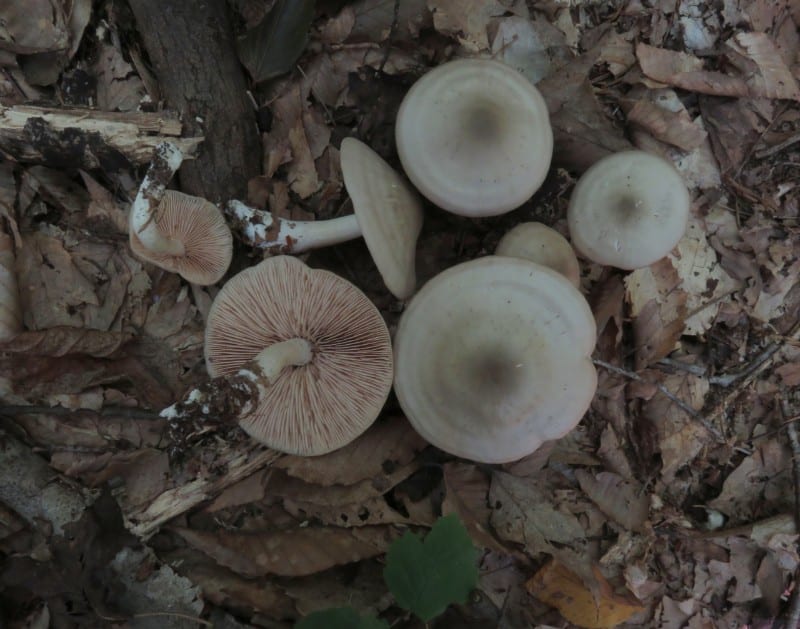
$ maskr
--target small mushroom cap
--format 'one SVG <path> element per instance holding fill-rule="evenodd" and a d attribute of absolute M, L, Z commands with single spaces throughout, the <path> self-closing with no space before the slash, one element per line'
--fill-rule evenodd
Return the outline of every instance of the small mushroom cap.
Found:
<path fill-rule="evenodd" d="M 402 317 L 395 336 L 395 389 L 400 405 L 419 434 L 442 450 L 476 461 L 498 463 L 516 460 L 536 450 L 545 441 L 563 436 L 578 423 L 589 406 L 596 387 L 596 373 L 590 358 L 595 342 L 595 322 L 586 300 L 563 276 L 550 269 L 525 260 L 498 256 L 490 256 L 454 266 L 429 281 L 414 297 Z"/>
<path fill-rule="evenodd" d="M 396 142 L 403 167 L 411 181 L 423 195 L 440 207 L 457 214 L 468 216 L 490 216 L 505 213 L 523 204 L 540 187 L 548 172 L 553 150 L 553 136 L 546 105 L 538 90 L 520 73 L 501 62 L 481 59 L 451 61 L 433 69 L 414 84 L 402 102 L 396 123 Z"/>
<path fill-rule="evenodd" d="M 347 444 L 365 431 L 373 422 L 384 405 L 392 384 L 393 362 L 390 336 L 384 320 L 370 300 L 350 282 L 328 271 L 311 269 L 294 257 L 277 255 L 245 270 L 229 280 L 216 297 L 209 314 L 205 338 L 205 354 L 208 372 L 213 377 L 234 374 L 267 346 L 294 338 L 306 339 L 313 347 L 313 358 L 307 365 L 284 369 L 253 413 L 242 419 L 239 424 L 254 439 L 280 451 L 307 456 L 324 454 Z"/>
<path fill-rule="evenodd" d="M 552 269 L 567 278 L 576 288 L 580 288 L 580 268 L 575 252 L 567 240 L 557 231 L 541 223 L 535 222 L 525 222 L 517 225 L 504 235 L 498 244 L 496 250 L 496 255 L 525 259 Z"/>
<path fill-rule="evenodd" d="M 222 213 L 215 205 L 204 199 L 168 189 L 158 207 L 155 221 L 159 230 L 168 238 L 180 241 L 183 245 L 184 254 L 179 256 L 153 252 L 145 248 L 132 229 L 130 233 L 130 246 L 135 255 L 168 271 L 178 273 L 189 282 L 200 285 L 210 285 L 220 280 L 230 265 L 233 249 L 233 239 L 229 228 Z"/>
<path fill-rule="evenodd" d="M 409 184 L 374 151 L 364 143 L 352 138 L 345 138 L 341 145 L 341 164 L 345 186 L 352 201 L 356 218 L 367 246 L 388 289 L 399 299 L 405 299 L 413 294 L 416 286 L 415 265 L 416 243 L 423 223 L 423 214 L 419 197 Z"/>
<path fill-rule="evenodd" d="M 641 151 L 625 151 L 602 158 L 581 176 L 571 196 L 567 214 L 570 236 L 576 249 L 587 258 L 601 264 L 629 270 L 648 266 L 668 254 L 683 236 L 687 226 L 691 202 L 688 190 L 680 175 L 671 163 L 657 156 Z"/>

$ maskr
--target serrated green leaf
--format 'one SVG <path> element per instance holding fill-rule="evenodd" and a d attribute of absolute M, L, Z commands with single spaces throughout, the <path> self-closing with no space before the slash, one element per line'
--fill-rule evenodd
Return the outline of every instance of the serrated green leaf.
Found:
<path fill-rule="evenodd" d="M 479 579 L 476 561 L 478 555 L 464 526 L 454 513 L 438 520 L 423 541 L 411 532 L 392 543 L 387 553 L 384 579 L 399 605 L 412 612 L 425 622 L 440 614 L 452 603 L 464 603 Z"/>
<path fill-rule="evenodd" d="M 247 69 L 256 83 L 267 80 L 290 70 L 307 44 L 308 32 L 314 13 L 315 0 L 278 0 L 267 16 L 254 28 L 249 31 L 239 41 L 237 46 L 240 59 Z"/>
<path fill-rule="evenodd" d="M 295 625 L 295 629 L 389 629 L 389 625 L 385 621 L 369 616 L 360 616 L 353 608 L 336 608 L 313 612 L 300 621 Z"/>

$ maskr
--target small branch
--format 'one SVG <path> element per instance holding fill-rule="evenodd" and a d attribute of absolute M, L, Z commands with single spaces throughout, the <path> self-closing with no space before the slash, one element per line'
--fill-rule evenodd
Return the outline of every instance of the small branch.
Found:
<path fill-rule="evenodd" d="M 701 423 L 706 429 L 718 442 L 723 443 L 726 441 L 722 433 L 688 404 L 676 396 L 663 385 L 646 380 L 636 373 L 616 366 L 598 359 L 593 359 L 593 363 L 606 369 L 635 381 L 653 385 L 664 395 L 674 403 L 693 419 Z"/>

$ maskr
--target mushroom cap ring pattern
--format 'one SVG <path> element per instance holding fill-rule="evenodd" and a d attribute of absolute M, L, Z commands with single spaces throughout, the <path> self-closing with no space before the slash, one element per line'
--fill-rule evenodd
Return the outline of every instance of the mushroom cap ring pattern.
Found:
<path fill-rule="evenodd" d="M 579 422 L 595 394 L 597 375 L 590 358 L 595 342 L 595 322 L 586 300 L 562 274 L 523 259 L 489 256 L 454 266 L 429 281 L 411 301 L 399 324 L 395 339 L 395 390 L 401 406 L 417 432 L 436 447 L 464 458 L 489 463 L 511 462 L 532 453 L 545 441 L 563 436 Z"/>
<path fill-rule="evenodd" d="M 205 338 L 205 354 L 208 372 L 213 377 L 232 375 L 265 348 L 275 343 L 296 338 L 306 339 L 311 345 L 313 354 L 309 364 L 284 369 L 251 414 L 240 420 L 240 426 L 254 439 L 280 451 L 301 455 L 321 455 L 344 446 L 365 431 L 377 417 L 387 398 L 392 384 L 393 362 L 390 336 L 383 318 L 368 297 L 348 281 L 328 271 L 312 269 L 294 257 L 278 255 L 241 272 L 226 283 L 215 300 L 209 314 Z"/>
<path fill-rule="evenodd" d="M 553 152 L 553 136 L 546 104 L 538 90 L 520 73 L 501 62 L 483 59 L 450 61 L 430 71 L 414 84 L 402 102 L 396 122 L 396 140 L 399 157 L 410 180 L 425 197 L 443 209 L 465 216 L 490 216 L 505 213 L 522 205 L 540 187 L 548 172 Z"/>

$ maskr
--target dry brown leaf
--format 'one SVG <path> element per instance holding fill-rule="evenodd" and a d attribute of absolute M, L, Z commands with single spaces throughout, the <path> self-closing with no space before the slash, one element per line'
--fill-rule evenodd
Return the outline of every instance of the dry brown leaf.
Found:
<path fill-rule="evenodd" d="M 517 16 L 510 16 L 493 20 L 490 24 L 491 50 L 493 58 L 500 60 L 522 73 L 530 82 L 535 84 L 569 62 L 573 55 L 561 32 L 544 19 L 529 19 Z"/>
<path fill-rule="evenodd" d="M 691 91 L 719 96 L 743 97 L 749 95 L 749 90 L 745 82 L 741 78 L 729 76 L 718 72 L 704 71 L 702 60 L 686 53 L 657 48 L 640 42 L 636 47 L 636 56 L 645 75 L 661 83 L 678 87 Z"/>
<path fill-rule="evenodd" d="M 465 463 L 446 463 L 443 468 L 443 474 L 446 493 L 442 505 L 442 515 L 456 513 L 465 525 L 473 541 L 481 547 L 501 553 L 510 552 L 490 533 L 489 522 L 491 511 L 488 504 L 489 480 L 483 472 L 474 465 Z"/>
<path fill-rule="evenodd" d="M 649 497 L 644 491 L 640 484 L 625 480 L 616 474 L 609 472 L 601 472 L 595 475 L 584 470 L 578 469 L 575 474 L 581 488 L 600 509 L 604 513 L 620 524 L 626 529 L 639 532 L 643 531 L 649 515 Z"/>
<path fill-rule="evenodd" d="M 374 560 L 365 560 L 354 567 L 345 577 L 340 571 L 332 570 L 302 578 L 292 580 L 285 584 L 284 591 L 294 600 L 299 614 L 305 615 L 322 609 L 351 606 L 363 613 L 375 615 L 389 607 L 394 600 L 387 590 L 382 576 L 383 568 L 381 562 Z"/>
<path fill-rule="evenodd" d="M 3 28 L 0 32 L 0 48 L 19 54 L 30 54 L 67 49 L 69 43 L 68 16 L 65 10 L 65 3 L 61 0 L 32 0 L 22 3 L 4 3 L 2 19 Z"/>
<path fill-rule="evenodd" d="M 97 59 L 92 69 L 97 79 L 97 106 L 103 111 L 117 111 L 128 112 L 137 110 L 141 101 L 146 94 L 143 82 L 133 68 L 124 58 L 122 52 L 112 45 L 102 44 L 97 52 Z"/>
<path fill-rule="evenodd" d="M 503 16 L 507 9 L 497 0 L 428 0 L 428 7 L 433 15 L 433 23 L 436 30 L 445 35 L 454 37 L 468 50 L 473 53 L 488 50 L 489 46 L 487 31 L 488 24 L 492 18 Z"/>
<path fill-rule="evenodd" d="M 707 133 L 695 125 L 685 110 L 674 112 L 660 105 L 657 94 L 648 94 L 655 102 L 642 97 L 623 100 L 622 105 L 626 111 L 629 122 L 648 132 L 656 139 L 689 152 L 704 143 Z"/>
<path fill-rule="evenodd" d="M 739 465 L 726 478 L 720 495 L 709 502 L 709 506 L 722 512 L 737 522 L 748 522 L 759 519 L 769 514 L 763 512 L 765 508 L 773 511 L 777 508 L 791 509 L 792 493 L 791 458 L 787 448 L 774 438 L 761 444 L 753 454 L 743 459 Z"/>
<path fill-rule="evenodd" d="M 83 354 L 96 357 L 110 357 L 132 338 L 132 334 L 61 326 L 39 331 L 26 331 L 15 336 L 10 342 L 0 343 L 2 351 L 14 353 L 24 353 L 34 356 L 64 356 L 74 354 Z"/>
<path fill-rule="evenodd" d="M 629 31 L 624 33 L 618 33 L 612 30 L 603 40 L 598 61 L 607 63 L 610 72 L 615 76 L 620 76 L 633 66 L 636 62 L 633 45 L 631 39 L 635 36 L 636 32 Z"/>
<path fill-rule="evenodd" d="M 230 531 L 207 532 L 177 527 L 172 529 L 192 546 L 206 554 L 222 565 L 245 577 L 255 577 L 271 574 L 294 577 L 313 574 L 335 566 L 355 562 L 384 553 L 393 539 L 398 536 L 397 531 L 390 527 L 370 527 L 349 529 L 333 528 L 305 528 L 275 532 L 245 533 Z"/>
<path fill-rule="evenodd" d="M 431 15 L 427 7 L 426 0 L 406 0 L 396 3 L 383 0 L 359 0 L 351 6 L 356 17 L 352 32 L 352 38 L 372 42 L 381 42 L 385 40 L 392 34 L 396 41 L 405 41 L 418 35 L 420 29 L 432 24 Z M 395 20 L 395 8 L 397 13 Z"/>
<path fill-rule="evenodd" d="M 662 358 L 672 352 L 685 327 L 688 297 L 687 292 L 679 288 L 680 278 L 671 260 L 667 257 L 645 268 L 636 270 L 627 276 L 625 280 L 627 301 L 631 304 L 631 313 L 633 317 L 634 337 L 636 341 L 636 356 L 635 363 L 637 371 Z"/>
<path fill-rule="evenodd" d="M 800 101 L 800 86 L 775 45 L 768 35 L 763 32 L 738 32 L 727 44 L 738 52 L 750 58 L 757 65 L 758 73 L 749 77 L 748 84 L 753 94 L 761 97 L 793 100 Z"/>
<path fill-rule="evenodd" d="M 312 520 L 326 526 L 335 526 L 345 528 L 391 524 L 422 525 L 431 526 L 432 518 L 420 521 L 413 517 L 408 517 L 391 507 L 382 495 L 362 502 L 339 505 L 319 505 L 312 503 L 293 500 L 289 498 L 284 499 L 283 504 L 284 509 L 290 514 L 301 521 Z"/>
<path fill-rule="evenodd" d="M 594 574 L 599 586 L 599 596 L 596 597 L 577 575 L 560 563 L 554 560 L 545 565 L 525 584 L 529 592 L 547 604 L 557 608 L 564 618 L 580 627 L 591 629 L 610 629 L 629 620 L 636 614 L 647 609 L 628 598 L 614 594 L 610 585 L 595 567 Z"/>
<path fill-rule="evenodd" d="M 128 228 L 128 217 L 116 201 L 112 193 L 101 185 L 83 170 L 78 170 L 91 198 L 90 202 L 86 210 L 86 218 L 97 221 L 120 234 L 127 234 Z"/>
<path fill-rule="evenodd" d="M 372 479 L 388 473 L 411 462 L 416 453 L 427 447 L 427 443 L 413 429 L 404 417 L 392 417 L 375 423 L 368 431 L 346 446 L 332 453 L 317 457 L 286 456 L 277 461 L 274 467 L 285 470 L 288 474 L 310 483 L 326 486 L 335 485 L 351 485 L 366 479 Z"/>

